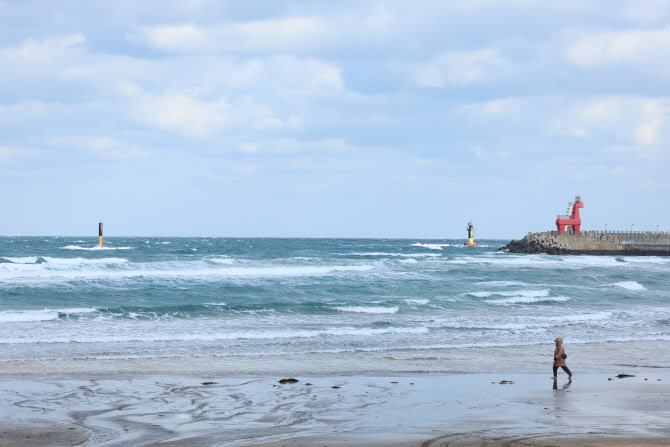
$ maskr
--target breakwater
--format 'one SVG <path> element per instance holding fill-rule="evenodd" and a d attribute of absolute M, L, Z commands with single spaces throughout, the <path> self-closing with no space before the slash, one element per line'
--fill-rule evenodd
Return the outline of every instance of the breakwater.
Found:
<path fill-rule="evenodd" d="M 615 232 L 593 231 L 583 231 L 578 234 L 560 234 L 556 231 L 530 233 L 518 241 L 514 240 L 499 249 L 505 251 L 514 253 L 564 255 L 571 254 L 645 256 L 670 256 L 670 233 L 664 232 L 628 231 Z"/>

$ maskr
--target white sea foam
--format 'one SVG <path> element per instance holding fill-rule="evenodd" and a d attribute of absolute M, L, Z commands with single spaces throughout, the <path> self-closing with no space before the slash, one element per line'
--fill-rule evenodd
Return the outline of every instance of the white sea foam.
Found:
<path fill-rule="evenodd" d="M 229 265 L 234 264 L 234 260 L 230 258 L 209 258 L 208 261 L 217 264 L 225 265 Z"/>
<path fill-rule="evenodd" d="M 73 250 L 95 250 L 93 251 L 102 250 L 129 250 L 135 248 L 133 247 L 116 247 L 104 246 L 100 247 L 99 245 L 91 246 L 83 246 L 67 245 L 69 246 L 62 247 L 62 249 Z"/>
<path fill-rule="evenodd" d="M 545 297 L 549 295 L 549 289 L 532 290 L 522 289 L 524 290 L 510 291 L 491 291 L 469 292 L 468 295 L 482 298 L 489 297 L 494 295 L 510 297 L 517 297 L 515 296 L 524 297 Z"/>
<path fill-rule="evenodd" d="M 98 265 L 121 264 L 129 263 L 128 259 L 115 257 L 111 257 L 91 259 L 83 258 L 79 257 L 75 258 L 58 258 L 46 256 L 42 258 L 49 264 L 47 267 L 60 266 L 75 266 Z"/>
<path fill-rule="evenodd" d="M 37 256 L 29 256 L 25 257 L 2 257 L 6 260 L 16 264 L 34 264 L 37 262 L 38 258 Z"/>
<path fill-rule="evenodd" d="M 418 242 L 410 245 L 420 247 L 431 249 L 434 250 L 443 250 L 442 246 L 443 247 L 445 247 L 454 246 L 451 244 L 440 244 L 422 243 Z"/>
<path fill-rule="evenodd" d="M 391 257 L 404 257 L 411 258 L 434 257 L 441 257 L 441 254 L 431 253 L 414 253 L 410 254 L 404 253 L 375 252 L 374 252 L 358 252 L 354 253 L 335 253 L 336 255 L 341 256 L 368 256 Z"/>
<path fill-rule="evenodd" d="M 64 314 L 81 314 L 92 313 L 98 311 L 98 309 L 96 308 L 65 308 L 63 309 L 59 309 L 58 312 Z"/>
<path fill-rule="evenodd" d="M 414 305 L 424 305 L 429 303 L 429 299 L 406 299 L 404 300 L 407 304 Z"/>
<path fill-rule="evenodd" d="M 58 311 L 45 309 L 46 310 L 8 311 L 4 311 L 0 312 L 0 322 L 4 323 L 13 322 L 32 322 L 52 320 L 58 319 Z"/>
<path fill-rule="evenodd" d="M 634 256 L 628 257 L 623 257 L 623 260 L 628 263 L 637 264 L 670 264 L 670 259 L 667 257 L 645 256 Z"/>
<path fill-rule="evenodd" d="M 343 306 L 341 307 L 336 307 L 336 309 L 342 312 L 357 313 L 382 314 L 393 314 L 398 313 L 399 307 L 378 307 L 354 306 Z"/>
<path fill-rule="evenodd" d="M 11 263 L 0 263 L 0 280 L 4 280 L 8 281 L 17 277 L 28 279 L 25 275 L 30 274 L 32 279 L 36 279 L 44 276 L 49 277 L 49 276 L 67 274 L 78 271 L 88 274 L 84 269 L 93 267 L 104 268 L 104 266 L 125 264 L 129 262 L 126 258 L 108 258 L 96 259 L 74 258 L 57 258 L 44 256 L 41 263 L 37 263 L 36 257 L 31 262 Z M 88 272 L 93 273 L 98 270 L 94 269 Z"/>
<path fill-rule="evenodd" d="M 569 297 L 561 296 L 553 297 L 549 297 L 550 289 L 532 290 L 522 289 L 524 290 L 510 291 L 489 291 L 469 292 L 468 295 L 469 295 L 481 298 L 487 298 L 493 296 L 502 296 L 507 298 L 485 300 L 485 303 L 503 305 L 514 304 L 533 303 L 551 301 L 566 301 L 572 299 Z"/>
<path fill-rule="evenodd" d="M 613 267 L 625 268 L 633 265 L 617 261 L 615 257 L 597 256 L 560 256 L 538 255 L 518 255 L 503 253 L 495 255 L 467 256 L 460 256 L 451 258 L 446 262 L 454 264 L 488 264 L 500 267 L 520 268 L 518 267 L 545 269 L 579 269 L 587 267 L 600 267 L 604 268 Z"/>
<path fill-rule="evenodd" d="M 428 324 L 429 327 L 434 328 L 449 328 L 460 329 L 464 328 L 469 329 L 501 329 L 520 330 L 528 328 L 526 324 L 518 323 L 498 323 L 485 320 L 476 321 L 468 320 L 446 319 L 437 319 Z"/>
<path fill-rule="evenodd" d="M 224 302 L 209 302 L 207 303 L 203 303 L 203 305 L 214 306 L 225 306 L 228 304 Z"/>
<path fill-rule="evenodd" d="M 12 337 L 0 338 L 0 344 L 68 343 L 113 343 L 136 342 L 199 341 L 244 340 L 267 340 L 301 338 L 334 337 L 371 337 L 389 334 L 424 334 L 429 332 L 429 328 L 424 326 L 417 327 L 375 328 L 362 328 L 348 327 L 317 330 L 287 330 L 265 331 L 244 331 L 193 333 L 145 333 L 141 332 L 124 335 L 77 334 L 63 335 L 47 338 Z"/>
<path fill-rule="evenodd" d="M 478 285 L 499 286 L 524 286 L 529 284 L 524 282 L 518 281 L 481 281 L 483 282 L 478 282 L 474 284 Z"/>
<path fill-rule="evenodd" d="M 623 282 L 618 282 L 613 284 L 613 286 L 633 291 L 645 291 L 646 289 L 644 286 L 639 283 L 635 281 L 621 281 Z"/>
<path fill-rule="evenodd" d="M 64 309 L 53 309 L 31 310 L 16 310 L 0 311 L 0 322 L 3 323 L 26 322 L 37 322 L 42 321 L 55 320 L 59 318 L 59 314 L 69 314 L 67 315 L 89 313 L 97 311 L 97 308 L 66 308 Z"/>
<path fill-rule="evenodd" d="M 494 294 L 494 292 L 486 291 L 480 291 L 476 292 L 468 292 L 467 295 L 474 296 L 474 297 L 483 298 L 488 297 Z"/>
<path fill-rule="evenodd" d="M 609 311 L 604 311 L 602 312 L 590 313 L 586 314 L 570 315 L 563 315 L 557 318 L 562 322 L 566 323 L 575 322 L 599 321 L 601 320 L 609 320 L 613 317 L 613 313 Z M 551 318 L 548 320 L 556 320 L 556 318 Z"/>
<path fill-rule="evenodd" d="M 411 258 L 409 259 L 403 259 L 397 261 L 401 263 L 412 264 L 416 264 L 419 262 L 415 259 Z"/>
<path fill-rule="evenodd" d="M 541 302 L 554 301 L 559 302 L 566 301 L 572 298 L 563 296 L 551 297 L 546 297 L 542 296 L 538 297 L 528 296 L 512 296 L 514 297 L 500 299 L 490 300 L 486 300 L 487 303 L 499 305 L 518 304 L 527 304 Z"/>
<path fill-rule="evenodd" d="M 47 267 L 49 263 L 31 265 L 4 263 L 0 264 L 0 281 L 7 283 L 13 281 L 28 282 L 45 282 L 81 280 L 111 280 L 140 278 L 150 278 L 216 280 L 223 278 L 246 278 L 324 276 L 351 273 L 359 273 L 371 271 L 375 266 L 371 265 L 296 266 L 246 267 L 229 267 L 225 268 L 210 266 L 202 262 L 161 263 L 138 264 L 128 263 L 128 268 L 106 268 L 84 269 L 73 268 L 65 269 L 54 269 Z"/>

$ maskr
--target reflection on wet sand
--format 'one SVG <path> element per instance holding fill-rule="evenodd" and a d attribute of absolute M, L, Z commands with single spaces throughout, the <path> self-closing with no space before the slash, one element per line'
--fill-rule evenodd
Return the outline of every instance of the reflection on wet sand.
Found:
<path fill-rule="evenodd" d="M 438 376 L 414 375 L 389 377 L 367 376 L 295 376 L 296 381 L 278 381 L 287 377 L 258 377 L 110 376 L 80 379 L 6 379 L 0 382 L 0 413 L 5 418 L 0 445 L 9 447 L 42 445 L 30 433 L 53 436 L 51 445 L 76 445 L 90 436 L 86 445 L 124 446 L 259 445 L 314 445 L 325 440 L 338 445 L 441 445 L 445 443 L 474 445 L 504 443 L 511 446 L 531 436 L 535 441 L 559 435 L 570 438 L 601 436 L 639 440 L 668 433 L 667 422 L 670 418 L 670 389 L 665 385 L 670 376 L 660 372 L 645 378 L 630 378 L 625 381 L 608 381 L 606 375 L 583 375 L 575 389 L 569 381 L 560 386 L 555 380 L 551 391 L 547 389 L 545 375 L 507 375 L 477 374 Z"/>

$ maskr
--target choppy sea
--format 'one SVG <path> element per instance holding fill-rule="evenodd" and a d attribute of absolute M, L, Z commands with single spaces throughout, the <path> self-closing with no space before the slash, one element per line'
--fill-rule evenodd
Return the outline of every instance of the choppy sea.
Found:
<path fill-rule="evenodd" d="M 554 338 L 562 335 L 573 372 L 613 372 L 636 367 L 670 368 L 670 257 L 555 256 L 510 254 L 495 251 L 508 240 L 479 240 L 477 247 L 465 247 L 462 240 L 158 238 L 106 238 L 102 249 L 94 238 L 52 237 L 0 237 L 0 373 L 182 372 L 253 373 L 299 372 L 320 373 L 487 372 L 550 373 Z"/>

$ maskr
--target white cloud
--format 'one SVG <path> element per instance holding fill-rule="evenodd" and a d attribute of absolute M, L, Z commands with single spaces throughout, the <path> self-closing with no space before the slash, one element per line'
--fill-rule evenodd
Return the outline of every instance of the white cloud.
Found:
<path fill-rule="evenodd" d="M 351 49 L 357 51 L 363 48 L 388 49 L 389 43 L 401 40 L 399 27 L 398 13 L 407 15 L 403 8 L 393 8 L 393 5 L 352 5 L 344 9 L 336 8 L 308 8 L 313 11 L 319 9 L 316 14 L 302 14 L 253 20 L 222 23 L 214 26 L 189 22 L 175 23 L 138 27 L 135 32 L 127 35 L 129 41 L 138 42 L 156 50 L 171 53 L 219 53 L 228 52 L 243 53 L 290 53 L 314 51 Z M 405 26 L 412 23 L 405 16 Z"/>
<path fill-rule="evenodd" d="M 499 98 L 477 103 L 467 104 L 461 109 L 473 115 L 474 117 L 486 119 L 491 118 L 498 119 L 506 117 L 513 117 L 518 116 L 523 112 L 527 105 L 527 101 L 525 99 L 516 97 L 510 97 L 506 98 Z"/>
<path fill-rule="evenodd" d="M 161 50 L 183 52 L 201 51 L 207 49 L 212 45 L 216 45 L 216 41 L 211 42 L 205 29 L 189 24 L 182 24 L 180 25 L 163 25 L 146 28 L 142 28 L 140 32 L 141 36 L 149 46 Z"/>
<path fill-rule="evenodd" d="M 118 141 L 112 138 L 104 137 L 80 136 L 72 136 L 70 137 L 57 137 L 49 139 L 49 143 L 53 145 L 66 146 L 70 146 L 83 149 L 95 151 L 103 151 L 119 145 Z"/>
<path fill-rule="evenodd" d="M 0 105 L 0 119 L 7 121 L 18 118 L 23 119 L 34 119 L 45 115 L 51 113 L 62 111 L 63 107 L 61 104 L 49 103 L 33 100 L 25 100 L 15 104 L 5 105 Z"/>
<path fill-rule="evenodd" d="M 648 148 L 642 150 L 654 150 L 654 146 L 662 143 L 666 144 L 670 143 L 670 137 L 667 133 L 669 123 L 668 118 L 670 111 L 670 98 L 654 98 L 619 96 L 593 98 L 589 101 L 562 108 L 557 114 L 566 116 L 562 118 L 557 118 L 552 121 L 552 128 L 555 132 L 583 138 L 597 135 L 608 136 L 616 142 L 612 147 L 619 148 Z"/>
<path fill-rule="evenodd" d="M 565 135 L 580 138 L 585 138 L 591 135 L 589 131 L 582 127 L 578 126 L 574 124 L 568 123 L 563 120 L 559 119 L 551 119 L 548 123 L 548 133 L 551 135 L 557 134 L 558 135 Z"/>
<path fill-rule="evenodd" d="M 354 151 L 358 148 L 346 142 L 344 138 L 336 137 L 338 138 L 326 138 L 309 141 L 301 141 L 291 138 L 276 139 L 265 144 L 272 152 L 283 153 L 315 153 L 334 152 L 338 153 Z"/>
<path fill-rule="evenodd" d="M 503 59 L 495 49 L 480 49 L 482 50 L 441 53 L 430 61 L 414 66 L 412 71 L 417 85 L 424 87 L 443 87 L 449 84 L 466 85 L 496 79 L 506 74 L 510 65 Z"/>
<path fill-rule="evenodd" d="M 642 24 L 657 23 L 664 23 L 670 15 L 670 1 L 666 0 L 637 0 L 633 2 L 624 2 L 618 10 L 622 17 L 633 22 Z"/>
<path fill-rule="evenodd" d="M 30 151 L 22 149 L 6 146 L 0 146 L 0 161 L 6 161 L 22 156 L 27 155 Z"/>
<path fill-rule="evenodd" d="M 266 52 L 303 49 L 317 45 L 330 28 L 322 19 L 310 17 L 290 17 L 286 18 L 257 21 L 231 23 L 214 27 L 196 26 L 192 24 L 163 25 L 140 28 L 136 37 L 154 49 L 169 52 L 181 52 L 198 53 L 236 51 L 254 51 Z"/>
<path fill-rule="evenodd" d="M 603 148 L 601 152 L 606 153 L 610 153 L 617 154 L 615 153 L 638 154 L 652 154 L 658 152 L 658 148 L 654 146 L 644 146 L 634 145 L 624 146 L 621 145 L 617 146 L 611 146 Z"/>
<path fill-rule="evenodd" d="M 123 143 L 113 138 L 108 137 L 90 136 L 68 136 L 66 137 L 56 137 L 50 138 L 47 142 L 49 145 L 86 151 L 97 154 L 104 159 L 121 161 L 134 159 L 146 155 L 146 152 L 132 145 Z"/>
<path fill-rule="evenodd" d="M 584 37 L 569 45 L 566 51 L 566 57 L 569 62 L 580 67 L 594 67 L 621 64 L 628 64 L 640 66 L 646 69 L 655 70 L 670 70 L 670 26 L 663 29 L 649 30 L 635 30 L 599 33 Z"/>
<path fill-rule="evenodd" d="M 136 120 L 150 127 L 184 134 L 197 137 L 205 137 L 210 136 L 217 130 L 221 128 L 226 121 L 229 104 L 224 98 L 220 98 L 208 101 L 199 99 L 193 94 L 185 91 L 170 91 L 159 94 L 146 93 L 138 86 L 125 83 L 121 87 L 121 91 L 127 94 L 132 103 L 132 114 Z"/>
<path fill-rule="evenodd" d="M 230 84 L 240 88 L 248 87 L 261 88 L 271 88 L 280 93 L 285 92 L 293 94 L 308 95 L 339 94 L 344 87 L 344 83 L 341 70 L 336 64 L 315 59 L 307 58 L 299 58 L 287 55 L 282 55 L 263 58 L 255 58 L 244 63 L 232 65 L 229 73 L 223 73 L 223 80 L 230 80 Z"/>
<path fill-rule="evenodd" d="M 605 98 L 598 98 L 585 105 L 579 106 L 578 111 L 578 115 L 582 123 L 590 127 L 600 129 L 607 129 L 620 120 L 623 112 L 624 99 L 617 97 L 609 97 Z"/>
<path fill-rule="evenodd" d="M 471 148 L 471 151 L 476 158 L 480 160 L 484 160 L 488 158 L 487 154 L 486 153 L 481 147 L 477 146 Z"/>
<path fill-rule="evenodd" d="M 70 48 L 83 44 L 86 40 L 85 36 L 81 34 L 73 34 L 58 38 L 50 38 L 37 41 L 32 39 L 28 39 L 19 46 L 0 50 L 0 59 L 4 59 L 6 62 L 40 64 L 47 63 L 62 57 Z"/>
<path fill-rule="evenodd" d="M 131 116 L 138 122 L 148 127 L 200 138 L 216 136 L 224 130 L 235 129 L 240 132 L 255 130 L 261 131 L 300 130 L 304 125 L 303 119 L 289 109 L 285 116 L 268 105 L 259 104 L 252 95 L 242 95 L 231 100 L 218 96 L 211 97 L 206 95 L 199 89 L 182 90 L 153 93 L 147 92 L 136 84 L 123 83 L 119 85 L 118 90 L 127 100 L 126 108 L 130 109 Z"/>
<path fill-rule="evenodd" d="M 660 127 L 660 120 L 652 120 L 652 121 L 640 123 L 635 129 L 634 138 L 636 142 L 640 145 L 645 146 L 650 146 L 656 143 L 658 138 Z"/>
<path fill-rule="evenodd" d="M 281 129 L 299 129 L 302 127 L 303 123 L 301 119 L 297 117 L 292 116 L 287 119 L 283 120 L 277 117 L 272 117 L 260 119 L 255 125 L 254 127 L 258 129 L 276 130 Z"/>

